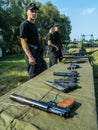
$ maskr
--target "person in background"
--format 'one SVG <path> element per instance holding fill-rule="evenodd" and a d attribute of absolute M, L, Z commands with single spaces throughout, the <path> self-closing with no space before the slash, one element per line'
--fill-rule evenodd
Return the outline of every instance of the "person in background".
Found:
<path fill-rule="evenodd" d="M 2 60 L 3 56 L 3 52 L 1 47 L 0 49 L 0 60 Z"/>
<path fill-rule="evenodd" d="M 61 37 L 59 31 L 59 26 L 60 25 L 56 24 L 54 26 L 54 35 L 53 33 L 55 42 L 56 43 L 59 49 L 57 52 L 57 56 L 60 63 L 61 62 L 63 58 L 62 49 L 62 44 Z"/>
<path fill-rule="evenodd" d="M 49 46 L 47 44 L 45 47 L 45 52 L 46 50 L 45 56 L 48 57 L 49 55 Z"/>
<path fill-rule="evenodd" d="M 49 67 L 54 66 L 52 65 L 57 64 L 57 52 L 59 49 L 55 42 L 54 35 L 53 37 L 54 29 L 54 25 L 50 25 L 48 28 L 49 31 L 47 35 L 47 43 L 49 47 Z"/>
<path fill-rule="evenodd" d="M 21 45 L 23 49 L 25 55 L 25 59 L 27 64 L 27 71 L 29 75 L 30 79 L 34 77 L 42 72 L 47 69 L 47 65 L 44 59 L 43 58 L 43 51 L 40 44 L 38 34 L 38 29 L 35 23 L 36 17 L 37 19 L 38 10 L 39 10 L 35 3 L 31 3 L 27 6 L 26 11 L 27 19 L 21 23 L 20 28 L 20 39 Z"/>

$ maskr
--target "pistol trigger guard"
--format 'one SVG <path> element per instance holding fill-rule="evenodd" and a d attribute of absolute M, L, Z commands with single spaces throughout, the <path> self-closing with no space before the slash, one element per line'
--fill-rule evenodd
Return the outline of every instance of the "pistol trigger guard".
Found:
<path fill-rule="evenodd" d="M 51 100 L 52 101 L 47 102 L 50 104 L 56 105 L 56 102 Z"/>

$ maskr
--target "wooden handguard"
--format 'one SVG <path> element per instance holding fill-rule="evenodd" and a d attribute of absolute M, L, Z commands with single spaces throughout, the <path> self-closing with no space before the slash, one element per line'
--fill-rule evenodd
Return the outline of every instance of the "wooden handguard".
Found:
<path fill-rule="evenodd" d="M 57 103 L 57 107 L 58 106 L 66 108 L 72 108 L 74 106 L 75 102 L 75 100 L 71 98 L 66 98 L 64 101 Z"/>

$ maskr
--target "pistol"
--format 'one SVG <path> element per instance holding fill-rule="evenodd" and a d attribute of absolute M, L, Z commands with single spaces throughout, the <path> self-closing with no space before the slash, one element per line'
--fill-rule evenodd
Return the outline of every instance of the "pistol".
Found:
<path fill-rule="evenodd" d="M 71 112 L 70 108 L 65 107 L 67 108 L 62 107 L 59 105 L 53 104 L 55 103 L 49 102 L 37 101 L 33 99 L 27 98 L 13 93 L 13 94 L 10 95 L 10 99 L 11 99 L 20 103 L 31 106 L 32 107 L 34 107 L 47 112 L 52 113 L 65 117 L 69 117 L 70 116 L 70 112 Z"/>
<path fill-rule="evenodd" d="M 44 83 L 59 90 L 65 92 L 70 92 L 68 91 L 72 90 L 76 88 L 76 84 L 74 83 L 65 84 L 57 82 L 57 81 L 52 82 L 50 81 L 44 81 Z"/>

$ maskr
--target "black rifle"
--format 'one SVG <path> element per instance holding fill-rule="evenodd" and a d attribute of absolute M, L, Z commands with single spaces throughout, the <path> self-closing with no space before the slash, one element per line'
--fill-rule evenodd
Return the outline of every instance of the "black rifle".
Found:
<path fill-rule="evenodd" d="M 66 76 L 73 77 L 71 76 L 77 77 L 78 76 L 78 72 L 76 71 L 71 71 L 69 72 L 53 72 L 53 75 L 60 76 Z"/>
<path fill-rule="evenodd" d="M 38 108 L 44 111 L 52 113 L 65 117 L 69 117 L 70 116 L 70 112 L 71 112 L 70 108 L 65 108 L 58 106 L 52 102 L 48 102 L 38 101 L 28 98 L 15 94 L 11 94 L 10 97 L 11 99 L 20 103 L 31 106 L 32 107 Z"/>
<path fill-rule="evenodd" d="M 44 83 L 59 90 L 65 92 L 69 92 L 71 90 L 75 89 L 77 87 L 76 83 L 72 82 L 68 83 L 69 84 L 64 84 L 60 83 L 57 81 L 52 82 L 50 81 L 44 81 Z"/>

